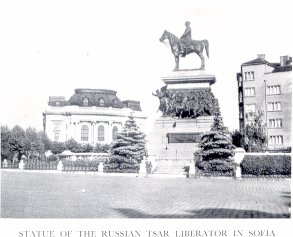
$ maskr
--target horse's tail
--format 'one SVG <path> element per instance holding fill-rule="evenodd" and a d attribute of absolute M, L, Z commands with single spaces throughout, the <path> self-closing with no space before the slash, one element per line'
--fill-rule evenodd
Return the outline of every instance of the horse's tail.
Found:
<path fill-rule="evenodd" d="M 207 56 L 209 59 L 209 44 L 208 40 L 202 40 L 203 43 L 206 51 Z"/>

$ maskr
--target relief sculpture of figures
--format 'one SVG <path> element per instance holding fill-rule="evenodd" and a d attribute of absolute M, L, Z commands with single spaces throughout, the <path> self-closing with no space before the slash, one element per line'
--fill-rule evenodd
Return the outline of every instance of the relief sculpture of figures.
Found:
<path fill-rule="evenodd" d="M 166 87 L 162 87 L 160 91 L 158 90 L 156 90 L 156 93 L 151 93 L 154 95 L 152 96 L 157 96 L 159 98 L 160 104 L 159 108 L 158 110 L 162 111 L 164 116 L 165 115 L 168 114 L 169 110 L 170 112 L 171 107 L 169 97 L 167 95 Z"/>
<path fill-rule="evenodd" d="M 156 93 L 151 93 L 155 96 L 159 98 L 160 104 L 159 109 L 163 114 L 163 116 L 168 116 L 182 118 L 196 118 L 202 115 L 214 115 L 219 109 L 218 101 L 215 98 L 211 91 L 207 89 L 197 89 L 193 91 L 188 90 L 174 91 L 166 90 L 166 87 L 162 87 L 160 90 L 156 90 Z"/>
<path fill-rule="evenodd" d="M 179 55 L 180 57 L 184 57 L 187 55 L 191 53 L 195 53 L 200 57 L 201 61 L 201 65 L 199 69 L 200 70 L 204 70 L 205 68 L 205 59 L 203 55 L 203 53 L 204 49 L 205 49 L 207 57 L 209 57 L 209 44 L 207 40 L 192 40 L 191 35 L 191 31 L 190 22 L 187 21 L 185 24 L 186 28 L 183 34 L 180 39 L 173 34 L 165 30 L 162 35 L 160 39 L 161 43 L 162 41 L 163 43 L 166 38 L 168 40 L 171 47 L 171 50 L 174 56 L 176 65 L 175 66 L 174 71 L 180 70 L 179 69 Z"/>

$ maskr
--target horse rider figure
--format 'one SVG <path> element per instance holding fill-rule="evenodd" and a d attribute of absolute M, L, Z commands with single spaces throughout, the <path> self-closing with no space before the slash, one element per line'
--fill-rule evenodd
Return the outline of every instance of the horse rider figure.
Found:
<path fill-rule="evenodd" d="M 180 48 L 181 48 L 180 52 L 182 55 L 182 57 L 185 57 L 186 53 L 187 55 L 187 50 L 188 48 L 191 44 L 192 39 L 191 38 L 191 32 L 190 23 L 191 22 L 187 21 L 185 23 L 186 28 L 183 35 L 181 36 L 180 41 Z"/>

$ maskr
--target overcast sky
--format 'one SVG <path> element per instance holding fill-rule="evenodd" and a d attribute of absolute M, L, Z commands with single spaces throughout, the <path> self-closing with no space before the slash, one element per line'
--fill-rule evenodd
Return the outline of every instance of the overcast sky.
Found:
<path fill-rule="evenodd" d="M 151 94 L 165 84 L 160 79 L 166 73 L 171 72 L 174 67 L 174 59 L 169 47 L 159 42 L 160 37 L 165 29 L 180 37 L 184 31 L 186 19 L 191 22 L 193 40 L 209 39 L 210 47 L 210 59 L 206 61 L 206 70 L 216 75 L 217 81 L 212 90 L 219 101 L 225 125 L 232 129 L 238 128 L 238 117 L 236 73 L 240 71 L 241 63 L 254 59 L 256 55 L 264 53 L 268 61 L 278 62 L 281 55 L 292 55 L 292 43 L 291 6 L 288 1 L 225 1 L 149 1 L 128 0 L 118 1 L 63 1 L 59 0 L 41 1 L 19 1 L 9 0 L 0 4 L 0 38 L 1 112 L 1 123 L 11 126 L 18 124 L 25 128 L 31 126 L 42 130 L 42 114 L 47 104 L 49 95 L 65 96 L 67 100 L 74 92 L 74 88 L 91 88 L 112 89 L 117 91 L 117 95 L 121 100 L 132 99 L 141 101 L 142 108 L 152 121 L 161 114 L 157 112 L 159 100 Z M 181 60 L 181 68 L 200 67 L 200 59 L 194 53 Z"/>

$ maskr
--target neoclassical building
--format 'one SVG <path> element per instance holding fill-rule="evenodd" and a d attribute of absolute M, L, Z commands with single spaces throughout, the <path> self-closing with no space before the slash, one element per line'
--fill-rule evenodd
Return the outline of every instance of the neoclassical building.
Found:
<path fill-rule="evenodd" d="M 50 96 L 48 104 L 43 115 L 43 122 L 44 130 L 49 138 L 54 141 L 64 142 L 72 138 L 78 142 L 83 143 L 88 143 L 93 145 L 97 143 L 106 144 L 110 144 L 115 137 L 117 132 L 121 130 L 125 122 L 131 114 L 138 125 L 144 132 L 146 116 L 142 113 L 140 103 L 139 101 L 128 100 L 122 101 L 116 96 L 117 91 L 100 89 L 75 89 L 75 92 L 67 102 L 63 96 Z"/>

